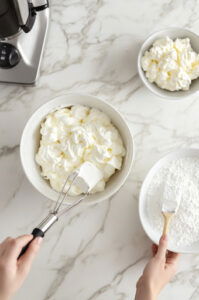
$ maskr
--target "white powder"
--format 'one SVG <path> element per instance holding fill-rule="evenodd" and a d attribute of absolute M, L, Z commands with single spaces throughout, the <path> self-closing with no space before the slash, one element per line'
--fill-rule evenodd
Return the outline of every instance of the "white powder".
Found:
<path fill-rule="evenodd" d="M 177 188 L 182 188 L 180 205 L 178 210 L 172 219 L 169 233 L 171 245 L 187 246 L 199 240 L 199 158 L 184 157 L 173 160 L 159 170 L 154 176 L 149 186 L 147 194 L 147 213 L 151 227 L 160 235 L 161 235 L 163 227 L 163 217 L 161 212 L 162 208 L 162 199 L 165 192 L 165 182 L 167 178 L 177 177 L 180 178 L 179 183 L 180 187 Z M 174 188 L 174 196 L 176 191 L 176 187 L 169 184 L 169 189 Z M 169 193 L 173 194 L 170 190 Z"/>
<path fill-rule="evenodd" d="M 173 173 L 169 172 L 165 180 L 165 184 L 163 193 L 162 198 L 162 211 L 165 212 L 174 212 L 176 213 L 179 207 L 182 195 L 182 194 L 187 186 L 188 181 L 187 176 L 185 179 L 184 173 Z M 183 187 L 181 184 L 182 180 L 184 182 Z M 185 181 L 186 178 L 186 183 Z"/>

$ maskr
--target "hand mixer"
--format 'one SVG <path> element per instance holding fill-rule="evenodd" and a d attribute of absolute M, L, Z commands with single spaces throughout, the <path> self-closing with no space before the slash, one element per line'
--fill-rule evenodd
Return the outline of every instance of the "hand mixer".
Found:
<path fill-rule="evenodd" d="M 70 175 L 69 175 L 64 184 L 53 209 L 48 215 L 32 232 L 33 238 L 22 250 L 18 258 L 19 258 L 25 253 L 29 246 L 32 241 L 37 237 L 41 237 L 43 238 L 45 234 L 57 220 L 58 221 L 59 217 L 63 215 L 76 206 L 89 195 L 90 192 L 102 178 L 103 176 L 102 172 L 95 166 L 89 162 L 85 162 L 77 169 Z M 62 205 L 73 185 L 80 188 L 83 193 L 83 195 L 70 205 L 61 209 Z M 69 186 L 65 193 L 65 188 L 69 185 Z"/>

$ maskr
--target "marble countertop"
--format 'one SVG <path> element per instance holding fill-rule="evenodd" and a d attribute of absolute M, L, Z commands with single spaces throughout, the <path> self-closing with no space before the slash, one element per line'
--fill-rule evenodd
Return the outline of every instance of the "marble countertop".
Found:
<path fill-rule="evenodd" d="M 143 87 L 137 73 L 136 65 L 137 53 L 142 42 L 148 34 L 155 30 L 169 26 L 187 27 L 199 34 L 199 0 L 184 1 L 156 0 L 51 0 L 51 23 L 41 71 L 41 76 L 36 86 L 29 87 L 1 84 L 0 103 L 0 187 L 1 192 L 0 211 L 0 239 L 31 232 L 46 214 L 51 205 L 51 201 L 42 196 L 33 188 L 24 175 L 19 158 L 19 142 L 24 125 L 34 110 L 53 97 L 69 92 L 79 92 L 93 94 L 111 102 L 125 117 L 133 131 L 136 153 L 134 167 L 125 185 L 114 197 L 98 205 L 77 208 L 64 218 L 47 234 L 29 277 L 15 298 L 17 300 L 131 300 L 135 292 L 135 285 L 150 255 L 151 243 L 142 229 L 138 215 L 138 200 L 140 187 L 149 168 L 168 151 L 182 147 L 199 147 L 199 100 L 197 96 L 179 102 L 163 100 L 151 94 Z M 178 272 L 172 281 L 160 295 L 159 300 L 176 299 L 199 300 L 199 255 L 182 255 Z"/>

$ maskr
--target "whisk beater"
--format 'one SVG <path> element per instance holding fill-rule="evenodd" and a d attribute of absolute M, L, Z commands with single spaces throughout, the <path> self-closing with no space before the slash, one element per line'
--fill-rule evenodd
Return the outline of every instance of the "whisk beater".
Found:
<path fill-rule="evenodd" d="M 33 238 L 22 250 L 18 258 L 19 258 L 25 253 L 29 246 L 32 241 L 37 237 L 41 237 L 43 238 L 45 234 L 51 227 L 60 217 L 79 204 L 86 198 L 93 187 L 101 180 L 103 176 L 101 171 L 90 162 L 86 162 L 81 165 L 79 169 L 75 170 L 66 180 L 59 195 L 53 210 L 49 212 L 48 216 L 32 231 Z M 84 190 L 84 193 L 75 201 L 72 204 L 68 205 L 62 209 L 61 208 L 72 187 L 74 184 L 80 187 Z M 68 186 L 67 190 L 64 189 Z"/>

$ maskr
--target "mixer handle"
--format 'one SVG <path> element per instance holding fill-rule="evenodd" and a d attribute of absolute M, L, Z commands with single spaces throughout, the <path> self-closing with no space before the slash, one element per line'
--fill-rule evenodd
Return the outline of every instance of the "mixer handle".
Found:
<path fill-rule="evenodd" d="M 34 239 L 38 237 L 42 237 L 43 238 L 45 234 L 44 235 L 44 231 L 43 233 L 39 228 L 35 228 L 32 232 L 33 237 L 31 241 L 24 247 L 23 247 L 21 252 L 18 257 L 18 259 L 25 253 Z"/>
<path fill-rule="evenodd" d="M 39 225 L 38 227 L 34 228 L 34 230 L 32 232 L 33 237 L 31 241 L 24 247 L 23 247 L 21 252 L 18 257 L 18 259 L 26 252 L 29 246 L 35 238 L 40 237 L 42 237 L 43 238 L 46 232 L 58 219 L 57 215 L 53 213 L 50 213 Z"/>

